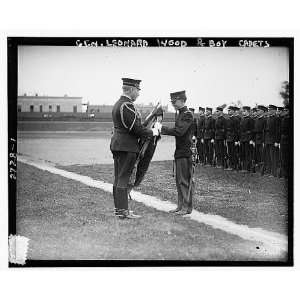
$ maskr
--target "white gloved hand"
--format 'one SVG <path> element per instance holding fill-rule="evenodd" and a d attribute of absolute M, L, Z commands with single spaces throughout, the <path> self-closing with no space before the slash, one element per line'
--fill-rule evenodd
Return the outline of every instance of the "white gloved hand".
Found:
<path fill-rule="evenodd" d="M 204 143 L 204 139 L 201 139 L 201 143 L 203 144 Z"/>
<path fill-rule="evenodd" d="M 251 139 L 249 143 L 250 145 L 254 143 L 253 142 Z"/>
<path fill-rule="evenodd" d="M 159 122 L 155 122 L 154 127 L 155 128 L 160 132 L 162 127 L 162 124 Z"/>
<path fill-rule="evenodd" d="M 211 143 L 214 143 L 214 139 L 211 139 Z"/>
<path fill-rule="evenodd" d="M 151 128 L 153 135 L 154 136 L 158 136 L 159 134 L 159 130 L 158 129 L 154 127 L 155 128 Z"/>
<path fill-rule="evenodd" d="M 280 146 L 279 145 L 279 144 L 275 142 L 274 145 L 276 147 Z"/>
<path fill-rule="evenodd" d="M 237 142 L 235 142 L 234 145 L 236 146 L 240 143 Z"/>

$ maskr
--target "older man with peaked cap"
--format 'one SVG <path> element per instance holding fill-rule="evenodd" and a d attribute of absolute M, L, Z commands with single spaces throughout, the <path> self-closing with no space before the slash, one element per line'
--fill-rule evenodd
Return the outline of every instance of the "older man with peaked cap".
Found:
<path fill-rule="evenodd" d="M 123 93 L 119 100 L 115 104 L 112 111 L 112 115 L 114 130 L 110 145 L 110 149 L 113 155 L 114 163 L 114 173 L 113 194 L 115 209 L 115 215 L 122 219 L 133 219 L 141 217 L 128 210 L 128 188 L 129 180 L 135 164 L 139 150 L 139 146 L 138 142 L 139 138 L 147 136 L 157 136 L 159 133 L 157 128 L 149 129 L 142 125 L 140 115 L 135 107 L 134 102 L 139 95 L 141 80 L 126 78 L 122 78 L 123 84 Z"/>

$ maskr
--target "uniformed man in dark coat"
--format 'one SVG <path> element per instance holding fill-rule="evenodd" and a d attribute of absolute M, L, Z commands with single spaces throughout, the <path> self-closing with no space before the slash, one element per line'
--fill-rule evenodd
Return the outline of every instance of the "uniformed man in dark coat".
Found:
<path fill-rule="evenodd" d="M 268 114 L 266 119 L 265 136 L 265 141 L 266 153 L 265 157 L 266 161 L 265 160 L 266 168 L 266 173 L 270 173 L 274 176 L 278 175 L 277 174 L 277 169 L 278 163 L 276 157 L 277 159 L 277 152 L 279 148 L 280 140 L 280 135 L 279 128 L 280 128 L 279 124 L 280 120 L 277 115 L 276 113 L 277 107 L 273 104 L 269 105 Z"/>
<path fill-rule="evenodd" d="M 226 139 L 228 158 L 228 168 L 225 170 L 232 170 L 237 167 L 236 155 L 235 150 L 236 147 L 235 142 L 238 142 L 238 133 L 239 127 L 238 129 L 239 124 L 237 119 L 235 115 L 234 114 L 236 108 L 233 106 L 229 106 L 228 109 L 228 116 L 226 120 Z"/>
<path fill-rule="evenodd" d="M 215 146 L 216 160 L 216 164 L 217 168 L 223 168 L 224 166 L 225 151 L 225 147 L 226 127 L 226 121 L 223 115 L 223 107 L 217 107 L 216 110 L 215 131 Z"/>
<path fill-rule="evenodd" d="M 193 116 L 193 121 L 192 130 L 193 136 L 195 136 L 196 138 L 197 134 L 197 120 L 195 116 L 195 110 L 194 108 L 190 108 L 188 109 L 192 112 Z"/>
<path fill-rule="evenodd" d="M 288 172 L 289 162 L 291 158 L 290 155 L 290 147 L 289 143 L 290 127 L 290 116 L 288 103 L 287 102 L 281 114 L 281 118 L 280 135 L 281 135 L 280 142 L 280 149 L 281 163 L 282 175 L 286 178 L 288 178 Z"/>
<path fill-rule="evenodd" d="M 266 107 L 262 105 L 258 105 L 257 108 L 256 117 L 254 121 L 254 134 L 255 136 L 254 140 L 255 144 L 255 151 L 256 164 L 262 175 L 265 171 L 261 169 L 264 168 L 264 133 L 266 125 L 265 112 L 267 111 L 267 107 Z"/>
<path fill-rule="evenodd" d="M 110 149 L 113 155 L 114 163 L 114 173 L 113 194 L 115 209 L 115 215 L 122 219 L 128 218 L 131 219 L 138 218 L 141 217 L 128 210 L 128 188 L 129 180 L 135 164 L 139 150 L 139 146 L 138 142 L 140 137 L 151 136 L 157 136 L 159 133 L 157 128 L 149 129 L 142 125 L 140 115 L 137 111 L 133 103 L 139 95 L 141 80 L 126 78 L 122 78 L 123 82 L 123 94 L 115 104 L 112 111 L 112 116 L 114 129 L 112 139 L 111 137 Z"/>
<path fill-rule="evenodd" d="M 193 193 L 192 168 L 192 153 L 191 149 L 193 132 L 193 113 L 185 106 L 186 98 L 187 100 L 185 91 L 181 91 L 170 94 L 172 104 L 178 112 L 175 122 L 175 126 L 171 128 L 164 126 L 161 127 L 161 134 L 175 136 L 176 142 L 176 147 L 174 156 L 175 160 L 176 174 L 176 183 L 178 195 L 178 200 L 177 209 L 170 211 L 181 215 L 190 214 L 192 211 L 192 197 Z"/>
<path fill-rule="evenodd" d="M 208 107 L 206 107 L 205 125 L 204 132 L 204 140 L 205 164 L 209 165 L 210 167 L 213 163 L 214 149 L 215 127 L 215 120 L 212 116 L 212 108 Z"/>
<path fill-rule="evenodd" d="M 237 171 L 241 170 L 241 158 L 240 160 L 241 155 L 241 151 L 240 134 L 240 125 L 242 117 L 242 108 L 236 107 L 234 107 L 234 116 L 236 123 L 236 140 L 234 144 L 235 145 L 235 149 L 234 151 L 235 157 L 234 161 L 236 162 L 234 169 Z"/>
<path fill-rule="evenodd" d="M 276 146 L 275 152 L 275 156 L 276 172 L 276 176 L 281 177 L 282 175 L 282 168 L 281 153 L 280 149 L 281 145 L 280 146 L 281 132 L 281 121 L 283 116 L 282 116 L 284 109 L 284 107 L 281 107 L 279 106 L 278 105 L 276 114 L 278 119 L 278 128 L 279 144 L 277 148 Z"/>
<path fill-rule="evenodd" d="M 249 147 L 253 147 L 254 122 L 252 118 L 250 118 L 250 107 L 248 106 L 243 106 L 242 108 L 243 114 L 243 116 L 240 123 L 240 143 L 241 147 L 240 156 L 241 161 L 242 169 L 245 172 L 250 171 L 251 163 L 251 148 Z"/>
<path fill-rule="evenodd" d="M 199 107 L 199 115 L 197 119 L 197 147 L 199 158 L 200 164 L 204 164 L 205 160 L 204 145 L 204 138 L 205 120 L 205 115 L 204 117 L 205 110 L 203 107 Z"/>

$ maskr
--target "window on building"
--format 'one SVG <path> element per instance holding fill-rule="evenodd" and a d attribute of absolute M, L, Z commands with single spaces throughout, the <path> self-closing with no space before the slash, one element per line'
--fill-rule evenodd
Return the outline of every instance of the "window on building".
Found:
<path fill-rule="evenodd" d="M 49 112 L 52 112 L 52 105 L 49 105 Z"/>
<path fill-rule="evenodd" d="M 60 112 L 60 105 L 57 105 L 56 108 L 57 112 Z"/>
<path fill-rule="evenodd" d="M 43 107 L 44 106 L 40 105 L 40 112 L 43 112 Z"/>
<path fill-rule="evenodd" d="M 34 105 L 30 105 L 30 112 L 34 112 Z"/>
<path fill-rule="evenodd" d="M 18 105 L 18 112 L 21 112 L 21 105 Z"/>
<path fill-rule="evenodd" d="M 74 105 L 73 108 L 73 112 L 76 113 L 77 113 L 77 105 Z"/>

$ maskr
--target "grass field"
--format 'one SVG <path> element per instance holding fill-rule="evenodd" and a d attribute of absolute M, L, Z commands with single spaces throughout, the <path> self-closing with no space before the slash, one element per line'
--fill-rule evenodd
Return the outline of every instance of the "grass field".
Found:
<path fill-rule="evenodd" d="M 273 231 L 287 234 L 287 183 L 282 179 L 271 177 L 262 177 L 258 174 L 254 174 L 230 172 L 215 168 L 198 166 L 195 173 L 195 186 L 194 207 L 201 212 L 220 215 L 235 221 L 240 224 L 246 224 L 252 227 L 261 227 Z M 172 161 L 161 161 L 159 162 L 152 162 L 143 182 L 137 189 L 143 193 L 159 197 L 176 203 L 177 197 L 175 180 L 172 176 Z M 113 183 L 113 165 L 75 166 L 65 166 L 64 169 L 71 171 L 97 179 Z"/>
<path fill-rule="evenodd" d="M 29 259 L 105 259 L 198 260 L 251 261 L 268 260 L 285 260 L 284 254 L 275 257 L 266 254 L 258 243 L 245 240 L 221 230 L 216 230 L 207 225 L 159 211 L 135 202 L 130 203 L 132 209 L 144 217 L 136 221 L 116 219 L 113 215 L 113 200 L 111 194 L 18 162 L 17 198 L 17 233 L 30 238 Z M 274 178 L 262 178 L 256 175 L 228 173 L 213 168 L 199 168 L 196 173 L 196 193 L 194 201 L 195 208 L 201 212 L 220 215 L 239 223 L 286 234 L 287 224 L 287 207 L 284 181 Z M 176 202 L 176 192 L 174 179 L 171 175 L 171 161 L 152 162 L 149 172 L 139 190 L 147 194 L 154 195 L 159 198 Z M 113 182 L 112 165 L 75 165 L 62 168 L 108 182 Z"/>

